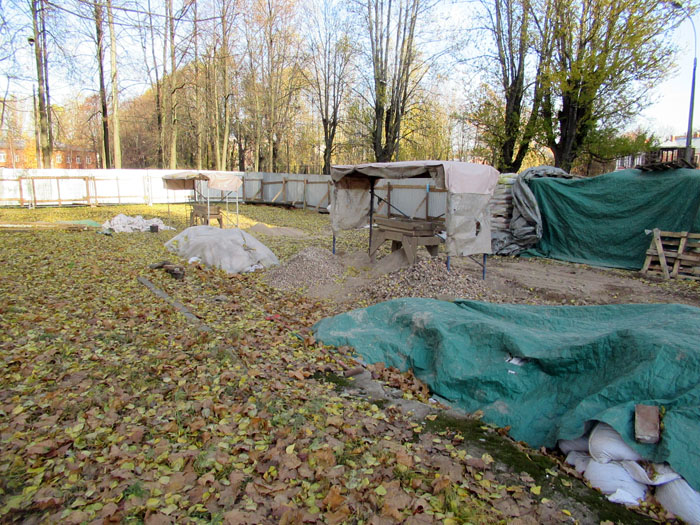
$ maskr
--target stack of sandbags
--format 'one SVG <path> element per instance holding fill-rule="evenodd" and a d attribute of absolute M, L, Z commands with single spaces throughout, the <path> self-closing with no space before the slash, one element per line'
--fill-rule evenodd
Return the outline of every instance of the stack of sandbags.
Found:
<path fill-rule="evenodd" d="M 572 440 L 560 440 L 557 445 L 567 456 L 565 461 L 575 467 L 593 487 L 597 488 L 613 502 L 629 505 L 637 505 L 644 501 L 648 490 L 654 489 L 654 495 L 664 508 L 692 525 L 700 525 L 700 494 L 667 464 L 646 462 L 630 447 L 624 441 L 618 432 L 606 423 L 598 422 L 589 435 Z"/>
<path fill-rule="evenodd" d="M 512 217 L 513 208 L 512 199 L 512 186 L 518 175 L 514 173 L 509 173 L 505 174 L 501 174 L 493 195 L 489 203 L 491 215 L 491 225 L 492 231 L 508 231 L 510 227 L 510 221 Z"/>

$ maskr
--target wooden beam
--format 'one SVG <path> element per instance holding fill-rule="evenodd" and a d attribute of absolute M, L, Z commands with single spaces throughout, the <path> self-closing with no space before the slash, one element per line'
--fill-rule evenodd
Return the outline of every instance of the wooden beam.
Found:
<path fill-rule="evenodd" d="M 177 310 L 184 315 L 186 319 L 192 323 L 200 330 L 206 332 L 212 332 L 213 330 L 204 323 L 183 304 L 172 298 L 165 292 L 157 287 L 149 280 L 146 277 L 138 276 L 137 281 L 144 285 L 154 294 L 167 302 Z"/>
<path fill-rule="evenodd" d="M 660 234 L 660 230 L 655 228 L 653 231 L 654 238 L 654 242 L 663 274 L 665 279 L 670 279 L 670 276 L 661 240 Z"/>
<path fill-rule="evenodd" d="M 681 232 L 682 236 L 679 243 L 676 260 L 675 260 L 671 274 L 672 277 L 677 277 L 680 267 L 681 261 L 686 245 L 688 238 L 688 232 Z"/>

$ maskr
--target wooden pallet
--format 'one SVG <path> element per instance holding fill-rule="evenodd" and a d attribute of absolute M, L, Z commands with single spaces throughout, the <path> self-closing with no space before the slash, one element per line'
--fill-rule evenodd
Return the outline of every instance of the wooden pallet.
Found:
<path fill-rule="evenodd" d="M 674 169 L 678 169 L 683 168 L 692 169 L 696 168 L 695 164 L 689 162 L 684 159 L 676 159 L 678 160 L 663 162 L 654 162 L 638 165 L 634 168 L 643 171 L 662 171 Z"/>
<path fill-rule="evenodd" d="M 700 233 L 676 232 L 670 232 L 653 229 L 653 237 L 650 246 L 646 253 L 646 258 L 641 274 L 662 275 L 665 279 L 678 278 L 700 280 Z"/>

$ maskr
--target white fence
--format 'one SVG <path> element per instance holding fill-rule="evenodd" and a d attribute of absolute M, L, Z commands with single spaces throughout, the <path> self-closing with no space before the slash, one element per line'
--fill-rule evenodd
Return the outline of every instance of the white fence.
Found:
<path fill-rule="evenodd" d="M 17 170 L 0 168 L 0 206 L 41 206 L 127 204 L 177 203 L 193 201 L 194 191 L 166 190 L 162 181 L 163 175 L 184 170 Z M 206 182 L 199 182 L 198 193 L 213 200 L 233 200 L 237 196 L 242 202 L 280 204 L 322 210 L 329 206 L 332 187 L 330 176 L 250 172 L 230 172 L 243 178 L 243 186 L 236 192 L 226 192 L 207 188 Z M 432 179 L 411 179 L 398 181 L 380 180 L 374 189 L 378 198 L 375 204 L 376 214 L 386 216 L 399 216 L 404 215 L 417 218 L 443 218 L 446 206 L 446 191 L 434 188 Z"/>

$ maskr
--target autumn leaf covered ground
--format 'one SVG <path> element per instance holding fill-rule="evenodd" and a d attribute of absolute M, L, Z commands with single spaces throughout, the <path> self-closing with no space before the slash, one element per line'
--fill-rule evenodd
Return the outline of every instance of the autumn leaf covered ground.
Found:
<path fill-rule="evenodd" d="M 343 371 L 357 366 L 347 349 L 326 348 L 314 341 L 309 327 L 338 308 L 331 303 L 310 301 L 292 292 L 283 293 L 266 286 L 259 274 L 232 276 L 200 266 L 186 266 L 186 278 L 180 282 L 148 264 L 175 257 L 162 246 L 175 232 L 100 235 L 92 231 L 0 231 L 0 521 L 32 523 L 377 523 L 522 523 L 599 522 L 598 516 L 618 516 L 615 521 L 640 522 L 642 517 L 612 510 L 596 500 L 565 506 L 554 490 L 581 485 L 562 465 L 511 442 L 512 466 L 496 468 L 499 431 L 483 425 L 449 424 L 440 417 L 416 422 L 388 402 L 375 402 L 357 393 Z M 328 218 L 308 211 L 243 206 L 241 227 L 259 222 L 302 229 L 309 235 L 303 238 L 259 237 L 284 261 L 308 245 L 329 246 Z M 184 226 L 185 207 L 115 207 L 25 210 L 0 209 L 0 223 L 92 219 L 101 222 L 118 214 L 159 216 L 180 227 Z M 136 280 L 142 275 L 198 316 L 203 324 L 194 324 Z M 340 248 L 351 250 L 365 247 L 366 232 L 344 235 Z M 398 388 L 411 377 L 384 376 Z"/>

